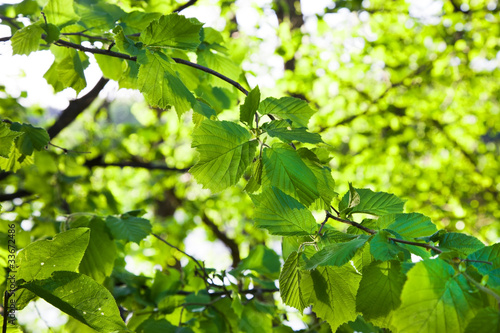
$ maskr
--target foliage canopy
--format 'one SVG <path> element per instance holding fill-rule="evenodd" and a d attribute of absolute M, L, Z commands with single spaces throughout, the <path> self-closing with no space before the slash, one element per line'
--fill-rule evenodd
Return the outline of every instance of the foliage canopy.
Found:
<path fill-rule="evenodd" d="M 72 88 L 78 95 L 64 110 L 56 112 L 24 103 L 24 95 L 2 88 L 0 135 L 1 224 L 0 237 L 7 246 L 0 249 L 4 329 L 39 331 L 39 327 L 21 318 L 43 300 L 67 315 L 57 332 L 292 332 L 291 323 L 295 317 L 310 332 L 494 332 L 500 329 L 500 246 L 496 222 L 500 216 L 498 64 L 500 41 L 497 4 L 478 1 L 468 4 L 454 0 L 432 3 L 439 9 L 423 15 L 412 1 L 335 1 L 316 13 L 308 13 L 306 1 L 276 0 L 259 8 L 222 1 L 217 4 L 224 26 L 217 30 L 182 14 L 205 3 L 193 1 L 181 6 L 174 1 L 118 2 L 103 0 L 26 0 L 14 5 L 0 5 L 0 21 L 12 34 L 2 39 L 15 55 L 33 56 L 49 51 L 53 58 L 43 77 L 56 93 Z M 275 17 L 273 48 L 258 47 L 267 21 L 259 18 L 260 29 L 245 31 L 241 9 Z M 280 61 L 284 70 L 269 81 L 258 74 L 259 56 Z M 141 92 L 142 100 L 98 97 L 113 81 L 117 87 Z M 98 66 L 103 76 L 93 87 L 87 88 L 88 66 Z M 225 246 L 227 255 L 206 256 L 209 247 L 217 243 Z M 19 323 L 9 321 L 8 305 L 15 304 Z M 248 82 L 263 79 L 252 90 Z"/>

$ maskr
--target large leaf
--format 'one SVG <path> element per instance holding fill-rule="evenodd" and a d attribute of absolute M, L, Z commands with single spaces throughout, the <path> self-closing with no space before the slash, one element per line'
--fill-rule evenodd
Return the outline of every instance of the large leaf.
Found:
<path fill-rule="evenodd" d="M 112 332 L 120 330 L 125 330 L 126 328 L 112 294 L 103 286 L 99 284 L 89 277 L 85 275 L 72 272 L 54 272 L 52 277 L 45 279 L 32 281 L 22 286 L 69 315 L 100 332 Z"/>
<path fill-rule="evenodd" d="M 165 108 L 170 105 L 174 106 L 179 115 L 195 107 L 197 102 L 194 96 L 179 78 L 176 72 L 177 64 L 171 59 L 161 52 L 147 52 L 144 61 L 141 65 L 139 70 L 138 81 L 139 90 L 145 94 L 147 100 L 151 105 Z"/>
<path fill-rule="evenodd" d="M 390 214 L 382 216 L 377 219 L 377 227 L 380 229 L 389 229 L 396 232 L 404 238 L 412 240 L 414 238 L 428 236 L 436 232 L 436 227 L 427 216 L 417 213 L 411 213 L 407 214 L 403 213 L 404 214 Z"/>
<path fill-rule="evenodd" d="M 407 281 L 404 286 L 401 296 L 402 303 L 400 308 L 394 313 L 392 324 L 401 332 L 427 332 L 431 333 L 446 332 L 463 332 L 469 321 L 482 306 L 482 301 L 479 293 L 470 293 L 471 289 L 466 280 L 461 274 L 457 274 L 451 265 L 439 259 L 429 259 L 417 263 L 407 274 Z"/>
<path fill-rule="evenodd" d="M 18 253 L 17 259 L 19 266 L 16 276 L 17 280 L 23 280 L 27 281 L 44 279 L 50 277 L 54 271 L 76 271 L 83 257 L 89 242 L 90 232 L 89 228 L 77 228 L 58 234 L 51 240 L 42 240 L 31 243 Z"/>
<path fill-rule="evenodd" d="M 73 7 L 73 0 L 49 0 L 45 7 L 43 9 L 47 22 L 55 25 L 61 28 L 78 20 L 80 18 L 76 14 Z"/>
<path fill-rule="evenodd" d="M 38 51 L 41 41 L 42 43 L 41 36 L 44 31 L 40 24 L 32 24 L 14 32 L 16 33 L 11 37 L 12 48 L 13 54 L 29 55 L 32 51 Z"/>
<path fill-rule="evenodd" d="M 339 208 L 343 217 L 354 213 L 365 213 L 379 216 L 389 214 L 402 213 L 404 204 L 404 201 L 393 194 L 382 192 L 374 192 L 369 189 L 354 189 L 359 196 L 359 204 L 353 205 L 352 200 L 348 199 L 352 196 L 351 191 L 345 194 L 340 203 Z"/>
<path fill-rule="evenodd" d="M 298 235 L 310 235 L 314 234 L 318 226 L 313 216 L 308 209 L 294 198 L 284 193 L 276 187 L 268 187 L 259 195 L 251 196 L 256 206 L 254 217 L 257 226 L 268 229 L 271 234 L 287 236 Z"/>
<path fill-rule="evenodd" d="M 86 87 L 86 81 L 84 73 L 84 69 L 88 64 L 88 57 L 83 53 L 70 48 L 63 48 L 52 45 L 51 50 L 56 58 L 53 64 L 45 74 L 44 77 L 50 85 L 54 88 L 55 92 L 58 92 L 70 87 L 74 89 L 78 93 Z"/>
<path fill-rule="evenodd" d="M 483 261 L 481 262 L 475 262 L 473 261 L 469 263 L 475 267 L 481 274 L 485 276 L 488 275 L 489 278 L 487 282 L 487 286 L 493 289 L 498 293 L 500 293 L 500 243 L 498 243 L 493 245 L 482 248 L 474 252 L 467 257 L 468 261 L 469 260 Z"/>
<path fill-rule="evenodd" d="M 72 228 L 83 227 L 87 227 L 91 229 L 91 234 L 88 246 L 79 267 L 79 272 L 87 275 L 91 277 L 99 283 L 103 282 L 108 275 L 109 277 L 113 269 L 116 256 L 116 246 L 114 241 L 111 237 L 104 221 L 99 217 L 79 216 L 81 217 L 71 218 L 68 226 Z"/>
<path fill-rule="evenodd" d="M 151 22 L 144 32 L 141 33 L 140 41 L 148 46 L 177 48 L 184 49 L 195 49 L 200 43 L 200 30 L 203 24 L 193 18 L 188 19 L 175 13 L 161 17 L 157 20 Z"/>
<path fill-rule="evenodd" d="M 290 143 L 293 141 L 297 141 L 305 143 L 318 143 L 322 142 L 320 134 L 307 132 L 307 128 L 304 127 L 296 128 L 291 127 L 291 124 L 286 120 L 274 120 L 269 123 L 264 124 L 262 127 L 266 132 L 269 136 L 277 138 L 286 143 Z"/>
<path fill-rule="evenodd" d="M 400 297 L 406 277 L 401 271 L 400 263 L 397 261 L 389 261 L 385 262 L 374 262 L 363 270 L 363 274 L 357 294 L 356 303 L 357 310 L 361 312 L 364 318 L 370 321 L 377 319 L 382 322 L 387 322 L 387 318 L 392 311 L 397 309 L 401 303 Z"/>
<path fill-rule="evenodd" d="M 109 229 L 114 239 L 118 239 L 127 241 L 127 242 L 131 241 L 139 244 L 142 239 L 143 239 L 151 233 L 152 228 L 151 224 L 149 220 L 125 213 L 119 217 L 111 216 L 106 217 L 106 225 Z"/>
<path fill-rule="evenodd" d="M 466 256 L 475 252 L 485 247 L 483 243 L 475 237 L 459 233 L 450 232 L 443 235 L 439 242 L 439 248 L 445 251 L 457 251 L 463 255 Z"/>
<path fill-rule="evenodd" d="M 329 323 L 334 333 L 340 325 L 346 322 L 355 320 L 357 316 L 356 305 L 356 294 L 361 278 L 361 276 L 352 265 L 348 264 L 341 267 L 321 267 L 312 271 L 305 271 L 301 280 L 301 289 L 306 304 L 313 304 L 312 310 L 320 319 L 325 320 Z"/>
<path fill-rule="evenodd" d="M 360 235 L 359 237 L 350 241 L 341 243 L 336 243 L 327 245 L 321 250 L 312 256 L 306 264 L 305 269 L 314 269 L 320 266 L 342 266 L 351 260 L 358 250 L 360 248 L 368 241 L 368 237 L 364 235 Z"/>
<path fill-rule="evenodd" d="M 483 333 L 500 332 L 500 310 L 489 307 L 480 310 L 477 314 L 469 323 L 464 333 Z"/>
<path fill-rule="evenodd" d="M 294 251 L 289 255 L 284 264 L 280 274 L 279 280 L 280 294 L 283 302 L 287 305 L 295 308 L 302 312 L 307 305 L 301 294 L 301 273 L 300 269 L 301 263 L 301 254 Z"/>
<path fill-rule="evenodd" d="M 283 119 L 288 119 L 292 121 L 293 127 L 307 127 L 310 118 L 314 113 L 306 101 L 292 97 L 283 97 L 279 99 L 269 97 L 261 102 L 258 110 L 261 115 L 270 114 L 275 115 Z"/>
<path fill-rule="evenodd" d="M 197 62 L 201 65 L 211 69 L 217 72 L 222 74 L 230 79 L 237 80 L 241 73 L 241 68 L 234 63 L 231 59 L 222 53 L 213 51 L 207 48 L 199 48 L 197 52 Z M 223 87 L 221 88 L 235 89 L 232 85 L 225 81 L 217 77 L 209 74 L 206 78 L 207 82 L 212 86 Z"/>
<path fill-rule="evenodd" d="M 273 331 L 272 317 L 267 313 L 260 311 L 259 310 L 254 302 L 251 302 L 245 306 L 242 313 L 242 317 L 239 322 L 239 326 L 240 332 L 253 333 L 272 333 Z"/>
<path fill-rule="evenodd" d="M 286 193 L 296 198 L 302 203 L 308 206 L 312 203 L 319 197 L 319 193 L 317 187 L 318 182 L 314 174 L 301 159 L 297 152 L 287 145 L 281 144 L 276 144 L 271 148 L 266 148 L 263 152 L 263 168 L 262 185 L 274 186 Z"/>
<path fill-rule="evenodd" d="M 248 141 L 252 135 L 244 128 L 234 123 L 226 121 L 216 121 L 206 119 L 194 130 L 192 146 L 200 153 L 200 159 L 197 164 L 190 169 L 195 179 L 205 187 L 217 192 L 237 183 L 247 168 L 254 157 L 258 141 Z"/>
<path fill-rule="evenodd" d="M 251 128 L 253 128 L 255 119 L 255 115 L 260 103 L 260 91 L 258 86 L 250 91 L 244 102 L 240 107 L 240 121 L 246 124 Z"/>

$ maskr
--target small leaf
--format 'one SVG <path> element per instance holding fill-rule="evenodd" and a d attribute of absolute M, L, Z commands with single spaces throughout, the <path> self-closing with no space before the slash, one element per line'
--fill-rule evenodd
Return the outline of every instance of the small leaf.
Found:
<path fill-rule="evenodd" d="M 370 241 L 370 251 L 373 256 L 376 260 L 385 261 L 396 259 L 400 253 L 406 252 L 409 257 L 408 250 L 405 249 L 396 244 L 392 241 L 387 239 L 392 236 L 385 230 L 380 230 Z"/>
<path fill-rule="evenodd" d="M 254 218 L 258 227 L 266 228 L 271 234 L 287 236 L 298 235 L 310 235 L 314 234 L 317 228 L 317 224 L 313 216 L 307 208 L 295 199 L 275 187 L 267 188 L 259 195 L 251 196 L 256 206 Z"/>
<path fill-rule="evenodd" d="M 45 41 L 46 43 L 50 44 L 58 40 L 60 35 L 60 31 L 58 27 L 55 25 L 51 23 L 49 23 L 47 24 L 42 26 L 46 34 Z"/>
<path fill-rule="evenodd" d="M 191 50 L 195 50 L 200 43 L 200 30 L 203 24 L 193 18 L 188 19 L 183 16 L 173 13 L 174 14 L 165 15 L 156 20 L 152 21 L 146 29 L 141 35 L 140 40 L 146 45 L 151 46 L 177 48 Z"/>
<path fill-rule="evenodd" d="M 75 12 L 73 6 L 73 0 L 49 0 L 45 7 L 43 9 L 47 22 L 55 25 L 61 28 L 72 23 L 78 21 L 79 17 Z"/>
<path fill-rule="evenodd" d="M 0 156 L 6 158 L 8 158 L 12 149 L 14 140 L 21 135 L 23 134 L 17 131 L 12 131 L 6 123 L 0 123 Z"/>
<path fill-rule="evenodd" d="M 20 152 L 24 155 L 32 155 L 34 150 L 41 151 L 44 147 L 48 145 L 50 138 L 46 130 L 42 128 L 32 126 L 31 124 L 26 124 L 12 123 L 11 129 L 21 132 L 23 135 L 17 139 L 16 145 Z"/>
<path fill-rule="evenodd" d="M 473 253 L 478 250 L 484 248 L 485 246 L 481 241 L 474 237 L 460 233 L 451 232 L 443 235 L 439 242 L 439 248 L 445 251 L 459 251 L 462 255 L 466 256 Z"/>
<path fill-rule="evenodd" d="M 436 232 L 436 227 L 427 216 L 417 213 L 411 213 L 409 214 L 391 214 L 380 216 L 377 220 L 377 225 L 379 229 L 389 229 L 394 231 L 406 239 L 414 240 L 413 239 L 430 235 Z"/>
<path fill-rule="evenodd" d="M 293 127 L 307 127 L 310 118 L 314 113 L 306 101 L 292 97 L 283 97 L 279 99 L 269 97 L 261 102 L 258 110 L 261 115 L 272 114 L 284 119 L 288 119 L 292 121 Z"/>
<path fill-rule="evenodd" d="M 138 244 L 143 239 L 151 233 L 152 227 L 150 221 L 146 219 L 126 214 L 124 214 L 119 217 L 109 216 L 105 220 L 108 228 L 115 239 L 124 240 L 128 242 L 132 241 Z"/>
<path fill-rule="evenodd" d="M 258 144 L 257 140 L 252 141 L 248 141 L 251 136 L 248 130 L 234 123 L 227 121 L 216 121 L 207 119 L 202 122 L 200 126 L 193 131 L 193 138 L 192 147 L 196 148 L 200 155 L 200 159 L 197 164 L 190 169 L 195 179 L 205 187 L 217 192 L 237 183 L 247 168 L 254 157 L 256 148 Z"/>
<path fill-rule="evenodd" d="M 52 276 L 46 279 L 33 281 L 22 285 L 22 288 L 26 288 L 35 294 L 65 313 L 87 325 L 99 332 L 113 332 L 119 330 L 125 330 L 126 326 L 120 316 L 120 313 L 112 294 L 103 286 L 99 284 L 86 275 L 72 272 L 54 272 Z"/>
<path fill-rule="evenodd" d="M 287 120 L 274 120 L 269 123 L 264 124 L 262 127 L 266 132 L 269 136 L 278 138 L 282 141 L 286 143 L 290 143 L 293 141 L 297 141 L 305 143 L 318 143 L 323 142 L 320 135 L 317 133 L 313 133 L 307 132 L 307 128 L 303 127 L 297 128 L 292 128 L 290 124 Z"/>
<path fill-rule="evenodd" d="M 309 270 L 317 268 L 319 266 L 342 266 L 351 260 L 359 249 L 368 241 L 368 237 L 364 235 L 360 235 L 359 237 L 350 241 L 342 243 L 336 243 L 327 245 L 321 250 L 315 254 L 306 262 L 305 269 Z"/>
<path fill-rule="evenodd" d="M 258 86 L 251 90 L 246 98 L 244 103 L 240 107 L 240 121 L 246 124 L 251 128 L 253 128 L 255 115 L 260 103 L 260 91 Z"/>
<path fill-rule="evenodd" d="M 244 189 L 247 193 L 251 193 L 255 192 L 260 188 L 262 180 L 262 171 L 263 169 L 262 164 L 262 160 L 259 156 L 256 161 L 253 162 L 251 176 L 247 184 Z"/>

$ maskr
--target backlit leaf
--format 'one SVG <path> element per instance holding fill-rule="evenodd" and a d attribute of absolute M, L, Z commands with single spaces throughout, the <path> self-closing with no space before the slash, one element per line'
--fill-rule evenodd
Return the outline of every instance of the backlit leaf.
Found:
<path fill-rule="evenodd" d="M 255 120 L 255 115 L 260 103 L 260 91 L 258 86 L 250 91 L 244 102 L 240 107 L 240 121 L 246 124 L 251 128 L 253 128 Z"/>
<path fill-rule="evenodd" d="M 300 289 L 301 287 L 300 254 L 296 252 L 292 252 L 287 258 L 283 267 L 281 271 L 279 279 L 280 293 L 283 302 L 287 305 L 295 308 L 302 312 L 307 305 L 304 299 L 302 298 Z"/>
<path fill-rule="evenodd" d="M 29 55 L 30 53 L 38 50 L 41 42 L 44 40 L 41 40 L 41 36 L 44 31 L 40 24 L 31 24 L 15 32 L 11 39 L 13 54 Z"/>
<path fill-rule="evenodd" d="M 156 20 L 152 21 L 146 29 L 141 35 L 140 39 L 144 44 L 148 46 L 177 48 L 184 49 L 195 49 L 200 43 L 200 31 L 202 24 L 197 20 L 193 18 L 188 19 L 183 16 L 173 13 L 174 14 L 165 15 Z"/>
<path fill-rule="evenodd" d="M 339 208 L 342 215 L 346 216 L 355 213 L 365 213 L 379 216 L 387 214 L 402 213 L 404 204 L 404 201 L 393 194 L 382 192 L 374 192 L 369 189 L 354 189 L 359 195 L 359 204 L 353 206 L 352 201 L 348 199 L 353 196 L 350 192 L 346 193 L 339 204 Z"/>
<path fill-rule="evenodd" d="M 269 136 L 278 138 L 285 143 L 289 143 L 293 141 L 297 141 L 307 143 L 318 143 L 322 142 L 320 134 L 307 132 L 307 128 L 303 127 L 297 128 L 293 128 L 288 121 L 284 120 L 274 120 L 269 123 L 264 124 L 262 127 L 266 132 Z"/>
<path fill-rule="evenodd" d="M 320 266 L 342 266 L 351 260 L 358 250 L 360 248 L 368 241 L 368 236 L 360 235 L 359 237 L 350 241 L 341 243 L 336 243 L 327 245 L 321 250 L 312 256 L 307 262 L 304 269 L 314 269 Z"/>
<path fill-rule="evenodd" d="M 307 127 L 310 118 L 314 113 L 306 101 L 292 97 L 283 97 L 279 99 L 269 97 L 261 102 L 258 110 L 261 115 L 270 114 L 277 116 L 283 119 L 288 119 L 292 121 L 292 127 Z"/>

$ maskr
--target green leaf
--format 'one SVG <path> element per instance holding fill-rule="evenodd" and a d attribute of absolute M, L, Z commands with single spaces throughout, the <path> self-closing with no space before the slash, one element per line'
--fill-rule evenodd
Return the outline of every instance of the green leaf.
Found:
<path fill-rule="evenodd" d="M 47 4 L 43 9 L 47 22 L 55 25 L 61 28 L 72 23 L 78 21 L 79 17 L 75 12 L 73 6 L 73 0 L 49 0 Z"/>
<path fill-rule="evenodd" d="M 201 125 L 194 130 L 192 146 L 200 153 L 200 159 L 197 164 L 190 169 L 195 179 L 205 187 L 217 192 L 237 183 L 247 168 L 254 157 L 258 141 L 248 141 L 252 135 L 244 128 L 234 123 L 226 121 L 207 120 L 202 121 Z"/>
<path fill-rule="evenodd" d="M 254 219 L 258 227 L 265 228 L 272 234 L 285 236 L 300 235 L 311 235 L 315 233 L 318 226 L 313 216 L 306 207 L 296 200 L 275 187 L 268 187 L 259 195 L 251 196 L 256 208 L 254 215 Z"/>
<path fill-rule="evenodd" d="M 255 88 L 251 90 L 246 98 L 244 103 L 240 107 L 240 121 L 246 124 L 252 129 L 254 125 L 255 115 L 260 103 L 260 91 L 257 85 Z"/>
<path fill-rule="evenodd" d="M 175 13 L 172 14 L 165 15 L 156 20 L 152 21 L 146 29 L 141 35 L 140 39 L 144 44 L 148 46 L 176 48 L 191 50 L 195 50 L 200 43 L 200 30 L 203 24 L 193 18 L 188 19 Z"/>
<path fill-rule="evenodd" d="M 291 127 L 291 124 L 286 120 L 274 120 L 269 123 L 265 123 L 262 127 L 266 132 L 269 136 L 278 138 L 282 141 L 286 143 L 290 143 L 293 141 L 297 141 L 305 143 L 318 143 L 323 142 L 320 135 L 316 133 L 307 132 L 307 128 L 304 127 L 296 128 Z"/>
<path fill-rule="evenodd" d="M 301 254 L 294 251 L 287 258 L 281 271 L 279 279 L 280 293 L 283 302 L 287 305 L 298 309 L 301 313 L 308 305 L 302 297 L 301 294 L 301 274 L 300 267 L 302 266 L 301 259 Z"/>
<path fill-rule="evenodd" d="M 104 77 L 117 81 L 122 77 L 124 68 L 124 60 L 122 59 L 105 55 L 95 54 L 94 56 L 102 72 Z"/>
<path fill-rule="evenodd" d="M 63 48 L 53 45 L 52 44 L 51 49 L 56 58 L 54 62 L 44 76 L 48 83 L 51 84 L 56 92 L 62 91 L 66 88 L 71 87 L 78 93 L 87 86 L 84 70 L 87 64 L 88 58 L 83 52 L 77 52 L 76 50 L 69 48 Z"/>
<path fill-rule="evenodd" d="M 125 35 L 122 26 L 116 26 L 113 30 L 115 43 L 117 48 L 122 52 L 126 53 L 132 56 L 137 56 L 141 54 L 145 54 L 145 51 L 136 43 L 130 38 Z"/>
<path fill-rule="evenodd" d="M 244 189 L 247 193 L 251 193 L 255 192 L 261 187 L 262 179 L 262 172 L 263 168 L 262 163 L 262 159 L 259 157 L 253 162 L 252 167 L 251 176 L 247 184 Z"/>
<path fill-rule="evenodd" d="M 205 291 L 201 291 L 198 293 L 193 293 L 189 295 L 185 298 L 186 303 L 194 303 L 191 305 L 187 305 L 185 309 L 191 312 L 200 312 L 204 311 L 207 307 L 207 304 L 210 303 L 211 299 L 207 292 Z"/>
<path fill-rule="evenodd" d="M 479 293 L 470 293 L 470 287 L 464 277 L 460 274 L 456 274 L 452 266 L 439 259 L 429 259 L 417 263 L 407 274 L 407 281 L 404 286 L 401 296 L 402 305 L 394 314 L 392 324 L 396 327 L 397 331 L 406 332 L 463 332 L 467 324 L 483 304 Z"/>
<path fill-rule="evenodd" d="M 197 63 L 224 75 L 225 76 L 234 80 L 238 79 L 241 73 L 241 68 L 234 63 L 230 58 L 219 52 L 215 53 L 215 52 L 207 48 L 201 48 L 197 50 Z M 204 78 L 212 86 L 220 87 L 230 89 L 235 89 L 231 84 L 212 75 L 209 75 Z"/>
<path fill-rule="evenodd" d="M 42 128 L 32 126 L 31 124 L 25 124 L 13 123 L 10 129 L 23 133 L 17 140 L 16 145 L 20 152 L 24 155 L 32 155 L 34 150 L 40 151 L 49 144 L 50 138 L 46 130 Z"/>
<path fill-rule="evenodd" d="M 306 304 L 313 304 L 312 310 L 320 319 L 325 320 L 330 324 L 332 332 L 335 332 L 340 325 L 347 322 L 355 320 L 357 316 L 356 305 L 356 294 L 361 278 L 361 276 L 352 265 L 348 264 L 340 267 L 326 266 L 328 267 L 319 267 L 315 270 L 304 272 L 301 282 L 301 288 Z"/>
<path fill-rule="evenodd" d="M 149 220 L 131 215 L 126 213 L 118 217 L 112 216 L 108 216 L 105 221 L 106 221 L 106 225 L 109 229 L 114 239 L 124 240 L 128 242 L 134 242 L 139 244 L 141 240 L 148 236 L 151 232 L 152 228 L 151 224 Z"/>
<path fill-rule="evenodd" d="M 394 231 L 406 239 L 412 239 L 431 235 L 436 232 L 436 227 L 427 216 L 417 213 L 411 213 L 409 214 L 391 214 L 380 216 L 377 220 L 377 225 L 379 229 L 389 229 Z"/>
<path fill-rule="evenodd" d="M 263 168 L 262 185 L 275 186 L 287 194 L 294 197 L 307 206 L 311 205 L 319 196 L 317 186 L 318 182 L 314 174 L 301 159 L 297 152 L 288 145 L 280 144 L 276 144 L 271 148 L 265 148 L 263 151 Z"/>
<path fill-rule="evenodd" d="M 35 23 L 27 26 L 15 32 L 11 39 L 13 54 L 29 55 L 30 53 L 38 50 L 41 42 L 41 36 L 44 31 L 40 24 Z"/>
<path fill-rule="evenodd" d="M 370 251 L 373 256 L 376 260 L 385 261 L 389 260 L 396 259 L 400 253 L 408 252 L 409 251 L 390 240 L 387 239 L 392 236 L 385 230 L 380 230 L 370 241 Z"/>
<path fill-rule="evenodd" d="M 12 149 L 13 145 L 13 143 L 17 137 L 18 137 L 23 134 L 17 131 L 12 131 L 7 124 L 2 122 L 1 124 L 0 122 L 0 156 L 6 158 L 8 158 Z"/>
<path fill-rule="evenodd" d="M 293 127 L 307 127 L 310 118 L 314 113 L 306 101 L 292 97 L 283 97 L 279 99 L 269 97 L 261 102 L 258 110 L 261 115 L 271 114 L 279 117 L 283 119 L 288 119 L 292 121 Z"/>
<path fill-rule="evenodd" d="M 336 243 L 327 245 L 321 250 L 315 254 L 306 262 L 305 269 L 309 270 L 317 268 L 319 266 L 342 266 L 351 260 L 359 249 L 366 243 L 369 238 L 364 235 L 360 235 L 359 237 L 350 241 L 341 243 Z"/>
<path fill-rule="evenodd" d="M 89 242 L 90 236 L 90 230 L 87 228 L 77 228 L 58 234 L 51 240 L 42 240 L 31 243 L 18 253 L 17 259 L 19 266 L 16 277 L 19 280 L 30 281 L 35 279 L 40 280 L 50 277 L 53 272 L 58 271 L 76 271 L 83 257 Z"/>
<path fill-rule="evenodd" d="M 387 318 L 391 312 L 397 309 L 401 303 L 400 297 L 406 277 L 401 271 L 400 263 L 397 261 L 388 261 L 386 262 L 374 262 L 368 266 L 363 271 L 363 275 L 357 292 L 356 305 L 357 311 L 361 312 L 366 320 L 371 321 L 377 318 L 379 322 L 388 322 Z"/>
<path fill-rule="evenodd" d="M 500 332 L 500 312 L 496 309 L 489 307 L 480 310 L 476 315 L 469 323 L 466 328 L 465 333 L 483 333 Z"/>
<path fill-rule="evenodd" d="M 110 276 L 113 269 L 116 256 L 116 246 L 114 241 L 110 236 L 105 223 L 100 217 L 80 216 L 70 218 L 69 224 L 69 228 L 87 227 L 91 229 L 91 233 L 89 243 L 79 267 L 79 272 L 89 276 L 99 283 L 102 283 L 106 277 Z"/>
<path fill-rule="evenodd" d="M 439 242 L 439 248 L 445 251 L 459 251 L 462 255 L 466 256 L 475 252 L 485 247 L 483 243 L 475 237 L 459 233 L 451 232 L 443 235 Z"/>
<path fill-rule="evenodd" d="M 241 261 L 237 267 L 229 273 L 235 276 L 245 270 L 252 270 L 262 275 L 270 277 L 278 276 L 280 269 L 281 263 L 280 265 L 279 257 L 273 250 L 268 248 L 263 245 L 258 245 L 252 249 L 247 257 Z"/>
<path fill-rule="evenodd" d="M 178 77 L 176 71 L 177 64 L 163 53 L 159 52 L 146 52 L 147 63 L 141 65 L 139 71 L 138 82 L 139 90 L 144 93 L 148 102 L 153 106 L 158 106 L 161 108 L 165 108 L 170 105 L 174 106 L 178 115 L 194 108 L 197 102 L 194 96 Z"/>
<path fill-rule="evenodd" d="M 59 28 L 55 25 L 51 23 L 47 23 L 49 24 L 43 24 L 42 27 L 46 34 L 45 38 L 45 42 L 49 44 L 50 44 L 58 40 L 60 36 L 60 32 Z"/>
<path fill-rule="evenodd" d="M 335 186 L 335 182 L 331 174 L 331 170 L 328 166 L 323 166 L 315 154 L 310 150 L 306 148 L 301 148 L 297 150 L 297 151 L 302 160 L 313 173 L 317 180 L 317 187 L 320 197 L 316 202 L 314 208 L 317 209 L 322 209 L 329 210 L 333 199 L 337 194 L 334 190 Z"/>
<path fill-rule="evenodd" d="M 467 256 L 467 260 L 472 260 L 485 261 L 484 263 L 480 262 L 467 262 L 474 267 L 484 276 L 488 276 L 489 278 L 487 284 L 487 286 L 493 289 L 498 293 L 500 293 L 500 243 L 498 243 L 493 245 L 482 248 L 478 250 Z M 492 264 L 485 263 L 487 262 Z"/>
<path fill-rule="evenodd" d="M 125 330 L 126 326 L 120 316 L 118 308 L 112 294 L 103 286 L 99 284 L 89 277 L 82 274 L 71 272 L 54 272 L 51 278 L 25 283 L 22 287 L 27 289 L 62 311 L 99 332 L 113 332 L 119 330 Z"/>
<path fill-rule="evenodd" d="M 239 326 L 240 332 L 253 333 L 269 333 L 273 332 L 272 318 L 269 314 L 262 312 L 257 309 L 255 305 L 255 300 L 246 305 L 243 311 L 241 320 L 239 322 Z"/>
<path fill-rule="evenodd" d="M 165 319 L 148 318 L 139 325 L 136 330 L 137 333 L 151 333 L 155 332 L 170 333 L 177 333 L 179 328 L 173 325 Z"/>
<path fill-rule="evenodd" d="M 365 213 L 379 216 L 387 214 L 402 213 L 404 204 L 404 201 L 393 194 L 382 192 L 374 192 L 369 189 L 354 189 L 359 196 L 359 204 L 356 204 L 358 200 L 354 193 L 351 191 L 344 195 L 339 205 L 341 215 L 346 216 L 355 213 Z"/>

